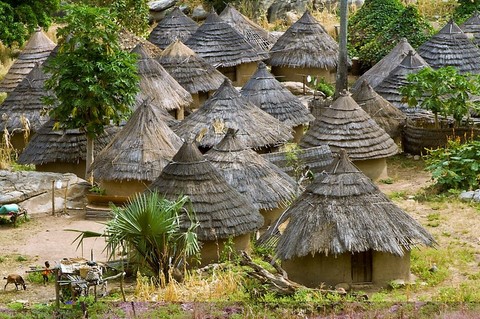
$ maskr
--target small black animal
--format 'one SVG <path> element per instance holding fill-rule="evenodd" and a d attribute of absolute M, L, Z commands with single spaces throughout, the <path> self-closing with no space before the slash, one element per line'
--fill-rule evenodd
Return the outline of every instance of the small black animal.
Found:
<path fill-rule="evenodd" d="M 16 274 L 11 274 L 6 277 L 3 278 L 7 280 L 7 282 L 4 287 L 4 290 L 6 290 L 7 285 L 10 283 L 14 283 L 17 291 L 20 284 L 22 286 L 25 291 L 26 289 L 26 285 L 24 280 L 20 275 Z"/>

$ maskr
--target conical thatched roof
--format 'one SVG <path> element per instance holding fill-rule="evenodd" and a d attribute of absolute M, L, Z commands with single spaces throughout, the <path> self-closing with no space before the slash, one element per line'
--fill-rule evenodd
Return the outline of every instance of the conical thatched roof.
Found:
<path fill-rule="evenodd" d="M 260 62 L 256 72 L 243 87 L 240 92 L 242 96 L 263 110 L 287 125 L 293 127 L 313 121 L 314 117 L 298 98 L 292 94 L 289 90 L 282 86 L 268 70 L 263 62 Z"/>
<path fill-rule="evenodd" d="M 466 20 L 460 27 L 464 33 L 471 37 L 474 44 L 478 47 L 480 44 L 480 14 L 478 11 L 474 11 L 469 19 Z"/>
<path fill-rule="evenodd" d="M 408 74 L 417 72 L 424 68 L 429 66 L 418 54 L 411 50 L 404 58 L 400 64 L 393 70 L 390 73 L 386 78 L 375 87 L 376 92 L 388 101 L 405 112 L 412 112 L 413 110 L 408 108 L 408 105 L 402 102 L 402 96 L 399 91 L 400 87 L 407 84 L 406 78 Z"/>
<path fill-rule="evenodd" d="M 6 124 L 3 118 L 0 124 L 2 130 L 5 126 L 9 132 L 16 131 L 22 131 L 24 127 L 21 122 L 22 115 L 28 120 L 31 131 L 36 131 L 49 119 L 47 107 L 43 103 L 42 98 L 51 94 L 44 89 L 44 82 L 47 78 L 46 74 L 44 73 L 40 64 L 37 64 L 25 78 L 9 93 L 4 101 L 0 106 L 0 115 L 6 118 Z"/>
<path fill-rule="evenodd" d="M 202 241 L 228 238 L 230 236 L 237 236 L 251 232 L 261 227 L 263 223 L 263 218 L 247 198 L 242 195 L 226 182 L 224 178 L 210 162 L 206 160 L 195 145 L 190 142 L 185 142 L 169 164 L 164 169 L 161 174 L 149 188 L 153 191 L 157 191 L 168 199 L 173 200 L 177 199 L 181 194 L 189 197 L 199 225 L 197 229 L 198 239 Z"/>
<path fill-rule="evenodd" d="M 92 166 L 93 175 L 95 179 L 112 180 L 121 180 L 154 181 L 180 148 L 182 144 L 182 140 L 172 131 L 162 119 L 163 115 L 158 107 L 147 102 L 145 102 L 137 108 L 123 128 L 103 150 L 96 156 Z"/>
<path fill-rule="evenodd" d="M 394 48 L 384 57 L 372 67 L 361 76 L 357 80 L 351 88 L 351 91 L 354 92 L 359 89 L 362 84 L 365 79 L 371 87 L 375 89 L 377 85 L 385 79 L 402 61 L 405 57 L 410 51 L 415 52 L 413 48 L 408 42 L 406 38 L 402 38 Z M 425 65 L 427 63 L 418 55 L 416 55 Z"/>
<path fill-rule="evenodd" d="M 263 28 L 246 17 L 237 10 L 231 4 L 227 4 L 224 10 L 220 13 L 219 17 L 230 25 L 236 30 L 243 35 L 243 36 L 251 45 L 255 47 L 261 52 L 266 52 L 274 45 L 275 39 Z"/>
<path fill-rule="evenodd" d="M 239 65 L 244 63 L 257 62 L 267 58 L 267 54 L 260 54 L 243 36 L 227 23 L 220 19 L 216 13 L 212 11 L 204 22 L 190 38 L 184 43 L 214 67 L 230 67 Z"/>
<path fill-rule="evenodd" d="M 155 103 L 160 104 L 167 110 L 179 109 L 190 105 L 193 101 L 191 95 L 155 60 L 149 56 L 141 44 L 139 44 L 131 51 L 137 54 L 139 58 L 137 63 L 138 67 L 138 71 L 140 78 L 140 90 L 144 95 L 153 99 Z"/>
<path fill-rule="evenodd" d="M 78 129 L 57 130 L 53 130 L 54 120 L 51 119 L 42 126 L 32 138 L 18 158 L 18 163 L 23 164 L 30 164 L 39 165 L 51 163 L 78 163 L 86 158 L 86 149 L 87 142 L 86 135 Z M 95 139 L 94 149 L 95 155 L 106 147 L 113 137 L 121 128 L 114 125 L 106 128 L 105 133 Z"/>
<path fill-rule="evenodd" d="M 134 34 L 126 30 L 121 30 L 119 33 L 119 38 L 120 46 L 123 50 L 131 52 L 137 45 L 142 45 L 144 50 L 147 52 L 148 56 L 155 58 L 163 51 L 158 47 L 149 41 Z"/>
<path fill-rule="evenodd" d="M 276 166 L 263 158 L 257 153 L 251 149 L 244 146 L 241 141 L 236 138 L 236 134 L 234 130 L 228 129 L 227 133 L 220 143 L 219 143 L 206 153 L 205 156 L 219 171 L 223 175 L 227 182 L 242 194 L 249 198 L 257 209 L 274 209 L 280 207 L 285 207 L 292 199 L 295 195 L 297 187 L 294 180 Z"/>
<path fill-rule="evenodd" d="M 224 75 L 180 41 L 176 40 L 164 50 L 157 60 L 176 81 L 192 94 L 196 94 L 199 92 L 203 92 L 214 91 L 218 89 L 225 79 Z"/>
<path fill-rule="evenodd" d="M 135 111 L 139 107 L 147 103 L 151 104 L 156 110 L 157 114 L 158 114 L 160 119 L 164 122 L 171 128 L 172 128 L 178 125 L 180 121 L 174 118 L 166 109 L 162 104 L 165 101 L 155 101 L 151 98 L 139 92 L 135 98 L 135 103 L 131 107 L 132 111 Z"/>
<path fill-rule="evenodd" d="M 366 79 L 359 88 L 351 97 L 369 114 L 372 119 L 393 138 L 396 137 L 400 137 L 402 133 L 402 129 L 406 123 L 406 115 L 400 110 L 374 91 L 367 81 Z"/>
<path fill-rule="evenodd" d="M 9 69 L 6 75 L 0 82 L 0 92 L 11 92 L 34 67 L 38 63 L 42 64 L 56 46 L 43 32 L 41 28 L 38 28 L 32 35 L 18 57 Z"/>
<path fill-rule="evenodd" d="M 306 148 L 321 145 L 329 145 L 332 151 L 336 153 L 345 148 L 352 160 L 364 160 L 382 158 L 392 156 L 398 152 L 398 147 L 390 137 L 355 101 L 348 93 L 343 92 L 333 103 L 330 107 L 324 109 L 321 116 L 314 121 L 310 128 L 301 140 L 299 144 L 302 148 Z"/>
<path fill-rule="evenodd" d="M 187 16 L 177 7 L 176 7 L 160 21 L 150 34 L 148 40 L 157 46 L 163 49 L 177 40 L 184 42 L 198 29 L 197 23 Z"/>
<path fill-rule="evenodd" d="M 243 142 L 245 146 L 253 148 L 260 148 L 273 145 L 283 144 L 292 138 L 290 128 L 256 106 L 241 96 L 239 92 L 233 87 L 230 81 L 226 79 L 220 88 L 196 111 L 185 118 L 174 131 L 181 137 L 187 139 L 206 130 L 202 140 L 200 142 L 200 146 L 206 148 L 210 148 L 219 143 L 223 138 L 226 132 L 227 128 L 232 128 L 240 131 L 238 138 Z"/>
<path fill-rule="evenodd" d="M 301 257 L 311 254 L 338 255 L 344 253 L 358 253 L 370 250 L 388 253 L 403 257 L 405 250 L 410 250 L 418 245 L 434 246 L 435 242 L 434 238 L 415 220 L 392 202 L 387 196 L 383 194 L 373 182 L 356 168 L 349 160 L 343 151 L 326 173 L 317 176 L 314 181 L 283 215 L 289 217 L 289 223 L 280 238 L 276 249 L 277 255 L 281 260 L 286 260 L 296 257 Z"/>
<path fill-rule="evenodd" d="M 270 50 L 270 56 L 268 63 L 272 66 L 299 68 L 313 68 L 334 69 L 337 67 L 339 50 L 338 43 L 328 34 L 324 28 L 307 10 L 300 19 L 290 26 L 280 38 L 276 42 Z"/>
<path fill-rule="evenodd" d="M 433 69 L 437 69 L 446 66 L 454 66 L 459 72 L 464 73 L 468 72 L 471 73 L 476 74 L 480 73 L 480 49 L 471 42 L 466 35 L 452 19 L 442 29 L 429 40 L 423 43 L 417 50 L 417 51 Z"/>

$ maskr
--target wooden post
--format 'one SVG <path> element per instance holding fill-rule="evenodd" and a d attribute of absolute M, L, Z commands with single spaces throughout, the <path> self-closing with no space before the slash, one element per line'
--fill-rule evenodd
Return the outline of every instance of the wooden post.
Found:
<path fill-rule="evenodd" d="M 55 180 L 52 180 L 52 216 L 56 215 L 55 214 Z"/>
<path fill-rule="evenodd" d="M 63 214 L 67 214 L 67 196 L 69 184 L 69 182 L 68 180 L 66 186 L 65 190 L 64 199 L 64 203 Z"/>
<path fill-rule="evenodd" d="M 56 309 L 58 310 L 60 307 L 60 286 L 59 282 L 60 278 L 59 273 L 59 268 L 54 268 L 55 286 L 56 304 Z"/>

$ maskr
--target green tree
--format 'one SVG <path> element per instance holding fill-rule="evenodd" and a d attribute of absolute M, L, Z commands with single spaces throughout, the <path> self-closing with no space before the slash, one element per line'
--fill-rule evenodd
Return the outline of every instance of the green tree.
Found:
<path fill-rule="evenodd" d="M 112 121 L 117 124 L 122 120 L 126 119 L 131 112 L 130 108 L 139 89 L 135 55 L 121 50 L 118 37 L 119 26 L 113 22 L 107 10 L 102 8 L 94 8 L 86 6 L 72 6 L 66 11 L 66 15 L 62 22 L 66 25 L 58 30 L 59 41 L 57 54 L 46 63 L 45 70 L 51 74 L 51 78 L 46 81 L 45 87 L 55 93 L 55 97 L 45 98 L 45 104 L 54 106 L 48 114 L 56 121 L 54 128 L 78 128 L 83 130 L 87 137 L 87 173 L 93 160 L 93 139 L 104 132 L 104 126 L 109 125 Z"/>
<path fill-rule="evenodd" d="M 456 7 L 454 13 L 454 17 L 457 23 L 461 24 L 462 23 L 472 15 L 472 14 L 475 10 L 480 11 L 480 0 L 457 0 L 458 5 Z"/>

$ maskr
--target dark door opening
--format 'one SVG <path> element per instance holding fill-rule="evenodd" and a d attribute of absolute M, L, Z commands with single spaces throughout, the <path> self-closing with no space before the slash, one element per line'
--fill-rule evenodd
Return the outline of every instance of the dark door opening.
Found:
<path fill-rule="evenodd" d="M 372 252 L 370 249 L 369 251 L 357 253 L 352 254 L 351 259 L 351 267 L 352 283 L 359 283 L 372 282 Z"/>

